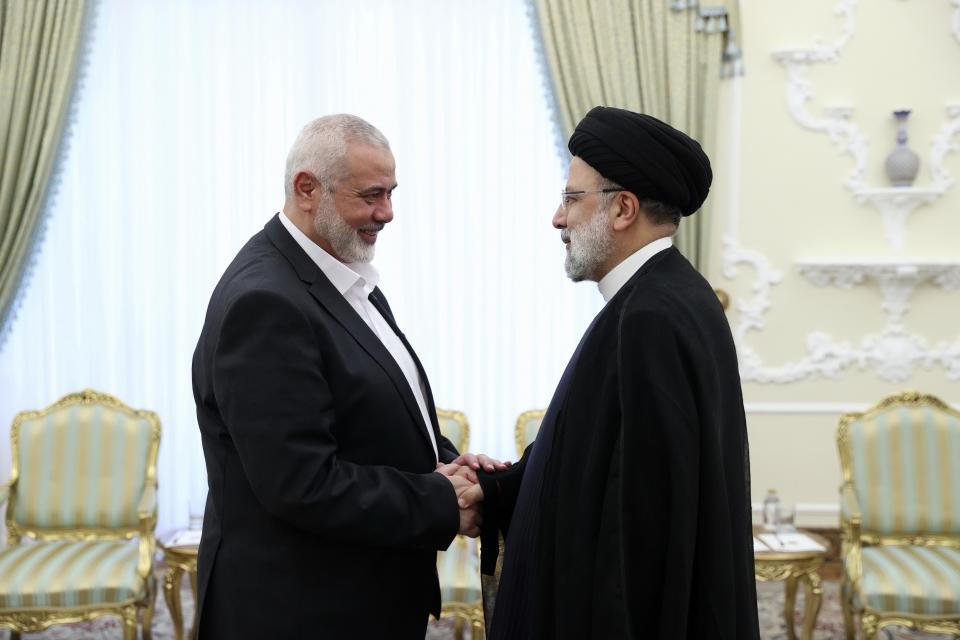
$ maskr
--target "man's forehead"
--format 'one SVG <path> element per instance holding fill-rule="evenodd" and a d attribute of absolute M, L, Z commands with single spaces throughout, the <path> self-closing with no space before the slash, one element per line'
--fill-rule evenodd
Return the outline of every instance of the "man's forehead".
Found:
<path fill-rule="evenodd" d="M 568 170 L 568 185 L 572 185 L 581 186 L 589 184 L 594 184 L 602 178 L 602 175 L 578 156 L 574 156 L 571 160 Z"/>
<path fill-rule="evenodd" d="M 350 143 L 347 149 L 346 160 L 348 177 L 359 182 L 381 184 L 385 187 L 390 188 L 395 185 L 395 161 L 391 151 L 387 148 L 359 143 Z"/>

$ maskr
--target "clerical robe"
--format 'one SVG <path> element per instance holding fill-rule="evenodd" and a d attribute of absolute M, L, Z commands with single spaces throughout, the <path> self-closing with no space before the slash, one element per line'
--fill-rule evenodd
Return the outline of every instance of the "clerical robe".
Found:
<path fill-rule="evenodd" d="M 492 569 L 498 532 L 506 539 L 502 577 L 489 637 L 495 640 L 613 638 L 702 639 L 748 640 L 759 638 L 753 565 L 748 443 L 737 359 L 730 329 L 713 289 L 676 249 L 670 248 L 651 257 L 603 308 L 577 348 L 547 412 L 539 436 L 516 465 L 504 472 L 480 475 L 485 497 L 483 563 L 486 573 Z"/>

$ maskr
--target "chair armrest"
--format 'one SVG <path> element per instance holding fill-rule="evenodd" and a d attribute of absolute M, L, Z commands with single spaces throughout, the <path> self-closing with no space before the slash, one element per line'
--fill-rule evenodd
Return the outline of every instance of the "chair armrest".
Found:
<path fill-rule="evenodd" d="M 146 484 L 144 490 L 137 508 L 138 512 L 138 517 L 142 520 L 156 516 L 157 502 L 156 486 L 151 484 Z"/>
<path fill-rule="evenodd" d="M 9 496 L 10 491 L 12 486 L 12 481 L 8 480 L 0 485 L 0 505 L 6 502 Z"/>
<path fill-rule="evenodd" d="M 862 578 L 861 547 L 861 528 L 862 516 L 857 498 L 852 485 L 848 483 L 841 486 L 840 491 L 840 509 L 841 541 L 842 545 L 841 556 L 844 566 L 844 570 L 855 589 Z"/>
<path fill-rule="evenodd" d="M 841 522 L 848 522 L 853 525 L 859 530 L 862 519 L 859 503 L 852 485 L 848 483 L 841 486 L 840 491 L 840 512 Z"/>
<path fill-rule="evenodd" d="M 144 488 L 143 493 L 137 507 L 140 524 L 138 574 L 146 579 L 151 574 L 153 567 L 153 558 L 156 546 L 154 531 L 157 519 L 157 499 L 156 486 L 148 483 Z"/>
<path fill-rule="evenodd" d="M 139 536 L 138 549 L 138 559 L 137 574 L 146 579 L 153 573 L 153 561 L 156 549 L 156 541 L 152 531 L 149 534 Z"/>

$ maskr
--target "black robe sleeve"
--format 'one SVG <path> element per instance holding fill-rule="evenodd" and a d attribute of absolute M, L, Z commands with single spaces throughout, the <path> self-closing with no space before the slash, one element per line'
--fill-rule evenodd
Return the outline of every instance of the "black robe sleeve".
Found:
<path fill-rule="evenodd" d="M 499 536 L 506 537 L 523 478 L 525 467 L 533 446 L 531 443 L 525 450 L 521 459 L 506 470 L 495 472 L 478 471 L 478 480 L 484 495 L 483 504 L 483 522 L 481 536 L 481 574 L 494 575 L 499 552 Z"/>

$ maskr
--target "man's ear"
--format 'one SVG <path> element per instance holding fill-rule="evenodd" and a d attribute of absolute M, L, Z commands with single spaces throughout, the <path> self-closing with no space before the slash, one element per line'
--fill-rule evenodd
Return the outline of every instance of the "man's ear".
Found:
<path fill-rule="evenodd" d="M 321 192 L 321 186 L 318 180 L 311 173 L 304 171 L 300 171 L 293 177 L 293 190 L 295 199 L 299 208 L 311 211 L 315 208 L 315 203 L 319 199 Z"/>
<path fill-rule="evenodd" d="M 614 216 L 613 227 L 615 231 L 623 231 L 630 228 L 636 223 L 639 216 L 643 215 L 640 206 L 639 200 L 634 193 L 627 191 L 621 191 L 617 193 L 612 204 L 616 205 L 617 210 Z"/>

